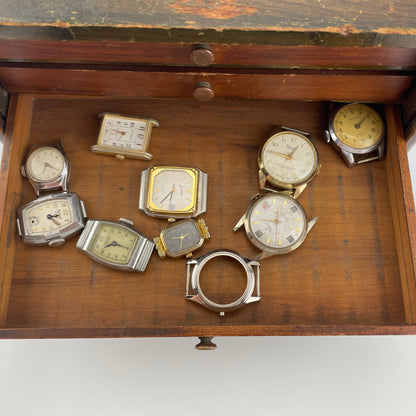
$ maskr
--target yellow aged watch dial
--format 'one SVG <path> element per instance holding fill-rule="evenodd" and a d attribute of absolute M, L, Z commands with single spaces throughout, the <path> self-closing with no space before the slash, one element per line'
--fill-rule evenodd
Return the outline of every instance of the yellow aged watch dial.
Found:
<path fill-rule="evenodd" d="M 333 118 L 333 131 L 337 138 L 344 144 L 354 149 L 367 149 L 376 145 L 384 137 L 384 124 L 380 115 L 372 108 L 366 104 L 358 103 L 354 103 L 345 105 L 338 109 Z"/>
<path fill-rule="evenodd" d="M 138 240 L 138 235 L 134 232 L 126 227 L 116 224 L 104 222 L 99 225 L 89 248 L 90 252 L 99 258 L 108 261 L 119 264 L 127 264 L 129 261 Z"/>

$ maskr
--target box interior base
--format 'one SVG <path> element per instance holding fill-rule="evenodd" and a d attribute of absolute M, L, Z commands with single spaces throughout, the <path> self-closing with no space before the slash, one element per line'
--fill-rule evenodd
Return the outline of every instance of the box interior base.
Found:
<path fill-rule="evenodd" d="M 153 164 L 175 164 L 198 167 L 208 173 L 208 210 L 199 217 L 205 219 L 212 237 L 193 257 L 220 248 L 233 249 L 252 259 L 259 252 L 248 240 L 243 230 L 234 232 L 233 228 L 259 189 L 257 151 L 276 125 L 284 125 L 312 133 L 315 137 L 322 165 L 321 172 L 298 198 L 309 218 L 318 217 L 318 221 L 300 248 L 290 254 L 268 258 L 261 262 L 261 301 L 222 316 L 185 299 L 186 259 L 160 259 L 155 251 L 144 273 L 125 273 L 109 269 L 93 261 L 75 248 L 77 236 L 59 248 L 31 247 L 23 244 L 14 231 L 9 233 L 16 242 L 7 317 L 4 328 L 176 328 L 215 327 L 286 325 L 401 325 L 405 318 L 385 159 L 349 169 L 335 151 L 322 140 L 328 116 L 328 102 L 220 101 L 203 104 L 190 100 L 77 98 L 38 96 L 34 102 L 30 132 L 22 148 L 32 143 L 51 143 L 61 139 L 71 163 L 70 191 L 77 193 L 85 203 L 89 218 L 116 220 L 120 217 L 130 218 L 144 235 L 152 239 L 167 225 L 167 221 L 149 217 L 137 210 L 141 171 Z M 96 142 L 100 124 L 97 114 L 109 112 L 155 118 L 161 126 L 153 129 L 149 151 L 154 157 L 152 161 L 120 160 L 110 156 L 93 154 L 89 149 Z M 245 274 L 234 263 L 221 260 L 210 264 L 201 275 L 202 287 L 213 300 L 224 302 L 234 300 L 244 290 Z M 26 179 L 21 177 L 22 192 L 12 210 L 36 197 Z"/>

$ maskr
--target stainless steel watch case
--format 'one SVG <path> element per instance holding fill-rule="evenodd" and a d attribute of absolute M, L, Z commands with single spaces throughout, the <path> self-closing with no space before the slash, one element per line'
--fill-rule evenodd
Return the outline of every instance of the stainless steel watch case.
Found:
<path fill-rule="evenodd" d="M 384 156 L 385 150 L 385 126 L 383 122 L 383 131 L 378 141 L 371 146 L 363 149 L 354 148 L 347 145 L 339 139 L 334 130 L 334 119 L 336 114 L 341 107 L 345 106 L 345 104 L 334 106 L 330 113 L 328 126 L 328 130 L 325 130 L 324 135 L 324 139 L 326 143 L 331 145 L 342 157 L 349 168 L 361 164 L 380 159 Z M 349 105 L 358 104 L 356 103 L 350 103 Z"/>
<path fill-rule="evenodd" d="M 48 191 L 55 190 L 60 188 L 65 192 L 68 190 L 67 185 L 70 175 L 70 167 L 66 153 L 61 143 L 59 142 L 55 144 L 33 145 L 29 151 L 26 157 L 26 161 L 24 165 L 21 165 L 20 171 L 22 176 L 26 177 L 33 188 L 38 197 L 42 191 Z M 59 176 L 52 180 L 44 181 L 37 180 L 29 175 L 27 173 L 26 164 L 31 153 L 43 147 L 51 147 L 55 148 L 62 153 L 65 161 L 64 167 L 62 171 Z"/>
<path fill-rule="evenodd" d="M 133 228 L 133 222 L 124 218 L 120 218 L 118 222 L 103 220 L 88 220 L 83 231 L 80 236 L 75 247 L 84 252 L 94 260 L 108 267 L 119 270 L 134 272 L 144 272 L 152 254 L 154 247 L 154 243 L 137 230 Z M 117 226 L 126 228 L 138 235 L 138 241 L 127 264 L 120 264 L 105 260 L 102 259 L 93 254 L 89 249 L 91 243 L 98 228 L 101 223 L 116 224 Z"/>
<path fill-rule="evenodd" d="M 24 243 L 31 245 L 41 245 L 58 246 L 64 244 L 67 239 L 79 233 L 84 227 L 84 221 L 87 216 L 84 203 L 78 197 L 75 193 L 65 192 L 54 193 L 42 196 L 18 208 L 17 215 L 17 227 L 18 233 Z M 28 234 L 26 225 L 23 219 L 23 212 L 27 209 L 49 200 L 54 200 L 56 199 L 64 199 L 68 200 L 72 207 L 74 218 L 72 223 L 63 229 L 56 232 L 33 236 Z"/>
<path fill-rule="evenodd" d="M 207 192 L 208 174 L 197 168 L 192 168 L 198 171 L 198 188 L 197 195 L 196 208 L 193 212 L 188 215 L 182 215 L 169 213 L 167 214 L 160 213 L 156 213 L 149 211 L 146 205 L 148 185 L 149 181 L 149 176 L 151 169 L 154 167 L 152 166 L 141 172 L 141 179 L 140 188 L 138 209 L 144 212 L 148 215 L 153 217 L 162 218 L 173 218 L 177 219 L 182 218 L 194 218 L 205 212 L 207 207 Z"/>
<path fill-rule="evenodd" d="M 261 299 L 260 294 L 260 262 L 249 259 L 234 251 L 225 249 L 219 249 L 210 252 L 196 259 L 187 261 L 186 299 L 197 303 L 213 311 L 219 312 L 220 316 L 224 316 L 226 312 L 233 311 L 242 307 L 247 304 L 259 301 Z M 246 288 L 243 293 L 236 301 L 226 304 L 221 304 L 214 302 L 207 297 L 202 290 L 200 284 L 200 273 L 207 262 L 216 257 L 222 256 L 229 257 L 240 263 L 246 272 L 247 280 Z M 256 288 L 256 292 L 253 296 L 253 294 Z M 189 292 L 191 288 L 192 293 Z"/>

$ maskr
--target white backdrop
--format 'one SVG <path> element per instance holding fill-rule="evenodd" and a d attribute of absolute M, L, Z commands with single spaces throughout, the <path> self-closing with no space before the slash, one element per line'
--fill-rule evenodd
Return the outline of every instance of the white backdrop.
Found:
<path fill-rule="evenodd" d="M 215 338 L 218 348 L 214 351 L 198 351 L 194 349 L 197 338 L 149 339 L 42 340 L 0 340 L 0 416 L 41 416 L 172 415 L 297 415 L 342 416 L 346 415 L 411 416 L 416 415 L 416 336 L 362 336 L 358 337 L 265 337 Z M 416 184 L 416 145 L 409 154 L 413 183 Z"/>

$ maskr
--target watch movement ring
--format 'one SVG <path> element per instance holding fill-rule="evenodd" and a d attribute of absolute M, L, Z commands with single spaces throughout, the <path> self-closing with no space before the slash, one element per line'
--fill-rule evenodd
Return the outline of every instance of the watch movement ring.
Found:
<path fill-rule="evenodd" d="M 231 311 L 240 308 L 246 304 L 260 300 L 260 273 L 259 271 L 260 263 L 256 261 L 248 259 L 235 251 L 224 249 L 219 249 L 210 252 L 196 259 L 189 260 L 187 263 L 187 274 L 186 299 L 194 301 L 209 309 L 219 312 L 223 316 L 227 311 Z M 200 274 L 206 263 L 216 257 L 229 257 L 239 262 L 243 267 L 246 273 L 247 279 L 246 287 L 242 295 L 236 301 L 225 304 L 221 304 L 214 302 L 207 297 L 203 292 L 200 285 Z M 189 284 L 191 287 L 194 294 L 189 294 Z M 257 287 L 255 296 L 252 294 Z M 256 272 L 254 270 L 255 266 Z M 191 273 L 192 266 L 193 268 Z"/>

